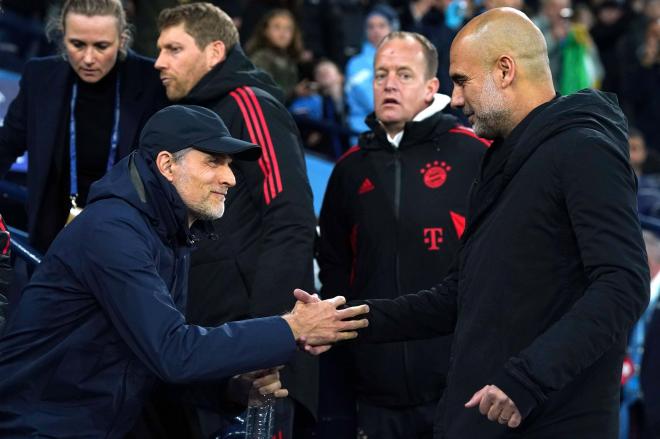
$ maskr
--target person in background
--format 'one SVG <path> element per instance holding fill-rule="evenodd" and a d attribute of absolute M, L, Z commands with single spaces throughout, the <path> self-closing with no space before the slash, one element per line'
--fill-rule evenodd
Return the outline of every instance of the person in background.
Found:
<path fill-rule="evenodd" d="M 658 286 L 655 282 L 656 289 L 651 292 L 656 295 L 655 307 L 649 310 L 649 319 L 647 322 L 644 349 L 644 357 L 641 365 L 640 380 L 642 394 L 644 398 L 644 415 L 643 420 L 644 424 L 643 429 L 644 434 L 643 439 L 655 439 L 660 438 L 660 391 L 660 376 L 657 371 L 660 370 L 660 301 L 657 299 L 658 295 Z"/>
<path fill-rule="evenodd" d="M 261 159 L 255 162 L 237 162 L 231 165 L 240 183 L 235 189 L 228 214 L 212 223 L 218 240 L 203 237 L 192 257 L 187 317 L 193 323 L 205 326 L 215 326 L 225 322 L 286 312 L 295 303 L 290 291 L 297 287 L 314 288 L 313 255 L 316 223 L 311 190 L 307 176 L 301 139 L 294 121 L 281 101 L 282 93 L 269 75 L 254 66 L 240 48 L 238 31 L 228 15 L 210 3 L 191 3 L 162 11 L 159 21 L 160 36 L 158 42 L 160 54 L 154 66 L 159 69 L 169 100 L 209 107 L 223 118 L 233 136 L 260 145 L 263 151 Z M 293 429 L 306 430 L 313 421 L 317 406 L 318 360 L 300 351 L 282 371 L 282 381 L 289 391 L 289 397 L 280 402 L 281 423 L 277 430 L 285 438 L 303 438 L 305 433 Z M 200 414 L 211 423 L 216 413 Z"/>
<path fill-rule="evenodd" d="M 36 59 L 27 63 L 21 79 L 19 93 L 9 107 L 0 131 L 0 175 L 5 175 L 14 161 L 28 150 L 27 203 L 29 243 L 44 253 L 70 216 L 84 207 L 91 184 L 102 176 L 119 160 L 135 148 L 139 131 L 148 118 L 166 103 L 164 90 L 153 67 L 153 61 L 130 52 L 131 35 L 120 0 L 67 0 L 50 24 L 51 34 L 61 43 L 62 55 Z"/>
<path fill-rule="evenodd" d="M 657 236 L 659 223 L 650 223 L 646 220 L 642 220 L 643 236 L 647 255 L 651 281 L 649 305 L 631 332 L 629 339 L 626 356 L 623 363 L 622 378 L 622 392 L 620 414 L 619 439 L 657 439 L 657 419 L 648 423 L 649 414 L 652 420 L 654 410 L 657 414 L 657 398 L 652 394 L 657 393 L 658 388 L 649 387 L 649 380 L 656 384 L 660 383 L 656 378 L 649 379 L 652 375 L 657 374 L 657 369 L 652 369 L 658 362 L 657 354 L 658 334 L 649 331 L 653 317 L 656 312 L 660 290 L 660 240 Z M 642 388 L 641 375 L 644 374 L 646 387 Z M 646 347 L 649 348 L 647 357 Z"/>
<path fill-rule="evenodd" d="M 542 0 L 542 8 L 540 14 L 533 19 L 543 34 L 547 44 L 551 70 L 555 87 L 558 92 L 565 95 L 586 88 L 597 88 L 600 84 L 603 74 L 602 68 L 597 49 L 591 38 L 586 24 L 572 19 L 575 14 L 572 4 L 572 0 Z"/>
<path fill-rule="evenodd" d="M 438 52 L 438 69 L 436 76 L 440 83 L 439 92 L 446 95 L 450 95 L 452 90 L 452 85 L 448 74 L 449 66 L 449 51 L 451 43 L 456 33 L 456 30 L 447 25 L 446 20 L 446 13 L 448 2 L 441 0 L 417 0 L 406 7 L 401 15 L 401 24 L 402 30 L 420 33 L 430 40 Z"/>
<path fill-rule="evenodd" d="M 645 139 L 640 130 L 630 126 L 628 139 L 629 149 L 630 163 L 638 177 L 656 174 L 660 174 L 660 152 L 647 148 Z"/>
<path fill-rule="evenodd" d="M 297 97 L 290 105 L 289 109 L 300 129 L 307 148 L 321 152 L 334 160 L 338 159 L 348 148 L 348 138 L 349 132 L 346 122 L 346 108 L 344 100 L 344 77 L 335 63 L 326 59 L 318 61 L 314 69 L 314 82 L 310 84 L 315 91 L 310 95 Z"/>
<path fill-rule="evenodd" d="M 292 13 L 285 9 L 272 9 L 259 22 L 253 34 L 246 44 L 246 52 L 251 60 L 255 65 L 271 75 L 284 92 L 286 101 L 290 102 L 296 95 L 307 94 L 307 82 L 300 83 L 299 63 L 304 62 L 304 51 L 300 29 Z"/>
<path fill-rule="evenodd" d="M 488 142 L 476 137 L 473 132 L 459 125 L 456 118 L 441 111 L 449 104 L 450 97 L 437 93 L 439 85 L 437 77 L 438 55 L 435 47 L 421 34 L 393 31 L 378 44 L 374 65 L 374 111 L 366 121 L 371 130 L 361 136 L 358 145 L 347 152 L 335 166 L 327 187 L 320 216 L 320 238 L 317 255 L 323 297 L 341 292 L 349 299 L 395 298 L 435 283 L 447 274 L 464 231 L 468 193 Z M 352 346 L 350 364 L 355 364 L 354 377 L 357 396 L 357 424 L 365 436 L 383 439 L 432 438 L 434 413 L 445 388 L 451 341 L 451 337 L 437 337 L 421 341 Z"/>
<path fill-rule="evenodd" d="M 660 110 L 660 0 L 647 0 L 644 5 L 643 14 L 639 23 L 632 27 L 631 32 L 623 40 L 619 48 L 619 63 L 623 71 L 622 99 L 624 103 L 624 108 L 629 119 L 643 134 L 650 149 L 660 152 L 660 125 L 657 121 Z"/>
<path fill-rule="evenodd" d="M 376 5 L 368 14 L 365 21 L 365 28 L 366 40 L 363 44 L 361 52 L 349 59 L 345 69 L 346 73 L 345 93 L 348 110 L 348 126 L 354 134 L 349 141 L 353 146 L 356 142 L 358 134 L 370 130 L 365 121 L 366 116 L 372 112 L 374 103 L 372 83 L 373 77 L 373 63 L 377 45 L 388 33 L 399 29 L 399 24 L 397 14 L 393 9 L 386 5 Z"/>
<path fill-rule="evenodd" d="M 631 26 L 637 25 L 635 17 L 629 3 L 615 0 L 604 0 L 595 5 L 593 24 L 588 30 L 598 50 L 598 54 L 603 66 L 603 74 L 601 90 L 614 93 L 620 96 L 622 92 L 621 85 L 623 79 L 619 76 L 623 70 L 620 65 L 623 60 L 619 57 L 618 48 L 625 34 L 629 31 Z"/>

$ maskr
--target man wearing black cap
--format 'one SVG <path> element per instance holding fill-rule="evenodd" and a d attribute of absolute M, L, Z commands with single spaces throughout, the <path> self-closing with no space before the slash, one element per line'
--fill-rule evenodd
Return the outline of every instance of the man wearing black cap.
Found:
<path fill-rule="evenodd" d="M 86 209 L 58 235 L 25 290 L 0 342 L 0 438 L 44 437 L 122 437 L 135 422 L 148 390 L 159 380 L 172 383 L 215 382 L 247 371 L 285 364 L 295 351 L 299 337 L 349 339 L 366 321 L 340 321 L 366 311 L 359 308 L 335 309 L 345 301 L 336 297 L 313 309 L 299 303 L 289 315 L 230 323 L 217 327 L 188 326 L 182 314 L 185 310 L 190 246 L 204 229 L 205 222 L 223 215 L 225 198 L 236 180 L 228 164 L 233 160 L 255 160 L 261 153 L 256 145 L 231 138 L 221 119 L 211 111 L 200 107 L 171 106 L 153 115 L 142 131 L 139 149 L 118 163 L 106 176 L 93 185 Z M 277 373 L 271 370 L 255 384 L 263 392 L 286 397 L 287 391 L 280 388 Z"/>

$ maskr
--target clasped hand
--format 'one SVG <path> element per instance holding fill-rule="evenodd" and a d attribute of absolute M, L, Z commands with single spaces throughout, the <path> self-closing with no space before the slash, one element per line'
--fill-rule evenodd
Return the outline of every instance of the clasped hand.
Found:
<path fill-rule="evenodd" d="M 289 324 L 297 342 L 302 348 L 313 354 L 319 354 L 328 350 L 333 342 L 355 339 L 358 335 L 357 330 L 368 326 L 368 319 L 350 320 L 358 316 L 368 313 L 369 309 L 367 305 L 362 305 L 340 309 L 336 309 L 346 303 L 346 298 L 339 296 L 322 301 L 315 295 L 311 295 L 297 288 L 294 292 L 297 301 L 291 313 L 282 316 Z"/>

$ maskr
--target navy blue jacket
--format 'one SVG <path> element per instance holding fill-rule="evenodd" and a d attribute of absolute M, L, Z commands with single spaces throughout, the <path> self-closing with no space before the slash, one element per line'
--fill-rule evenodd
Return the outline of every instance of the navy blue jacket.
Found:
<path fill-rule="evenodd" d="M 186 301 L 191 233 L 188 228 L 186 208 L 171 184 L 162 177 L 151 160 L 139 151 L 119 162 L 107 175 L 92 186 L 87 207 L 54 241 L 10 318 L 0 347 L 0 438 L 42 437 L 93 438 L 100 437 L 119 438 L 129 430 L 139 413 L 146 394 L 157 379 L 173 383 L 219 380 L 242 372 L 286 363 L 297 348 L 287 323 L 279 316 L 207 328 L 186 324 L 183 313 Z"/>
<path fill-rule="evenodd" d="M 28 199 L 27 203 L 28 223 L 27 227 L 32 244 L 45 251 L 54 236 L 45 237 L 37 242 L 36 230 L 46 221 L 56 221 L 51 212 L 43 212 L 44 197 L 55 152 L 58 148 L 58 139 L 68 138 L 61 130 L 68 130 L 63 124 L 68 120 L 70 97 L 73 82 L 76 75 L 68 63 L 60 55 L 31 60 L 26 65 L 21 79 L 19 93 L 10 106 L 0 131 L 0 176 L 5 174 L 15 160 L 27 150 L 29 171 L 27 177 Z M 119 141 L 117 148 L 117 159 L 124 157 L 137 146 L 137 139 L 142 127 L 149 117 L 167 103 L 163 88 L 152 60 L 129 52 L 127 58 L 119 63 L 120 99 Z"/>

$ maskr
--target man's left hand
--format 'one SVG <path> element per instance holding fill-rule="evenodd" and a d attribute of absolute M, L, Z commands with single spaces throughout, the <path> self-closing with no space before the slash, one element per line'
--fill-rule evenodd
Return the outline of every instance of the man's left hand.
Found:
<path fill-rule="evenodd" d="M 283 398 L 288 396 L 288 390 L 283 388 L 280 380 L 279 371 L 284 366 L 280 366 L 275 368 L 260 370 L 237 375 L 230 379 L 228 384 L 226 396 L 228 400 L 241 405 L 247 405 L 249 396 L 251 389 L 256 388 L 260 394 L 265 395 L 272 394 L 277 398 Z"/>
<path fill-rule="evenodd" d="M 494 385 L 487 385 L 473 395 L 471 399 L 465 404 L 466 408 L 476 407 L 478 404 L 480 413 L 487 416 L 490 421 L 496 421 L 501 424 L 506 425 L 511 428 L 515 428 L 519 426 L 522 420 L 522 417 L 514 402 L 500 389 Z"/>

